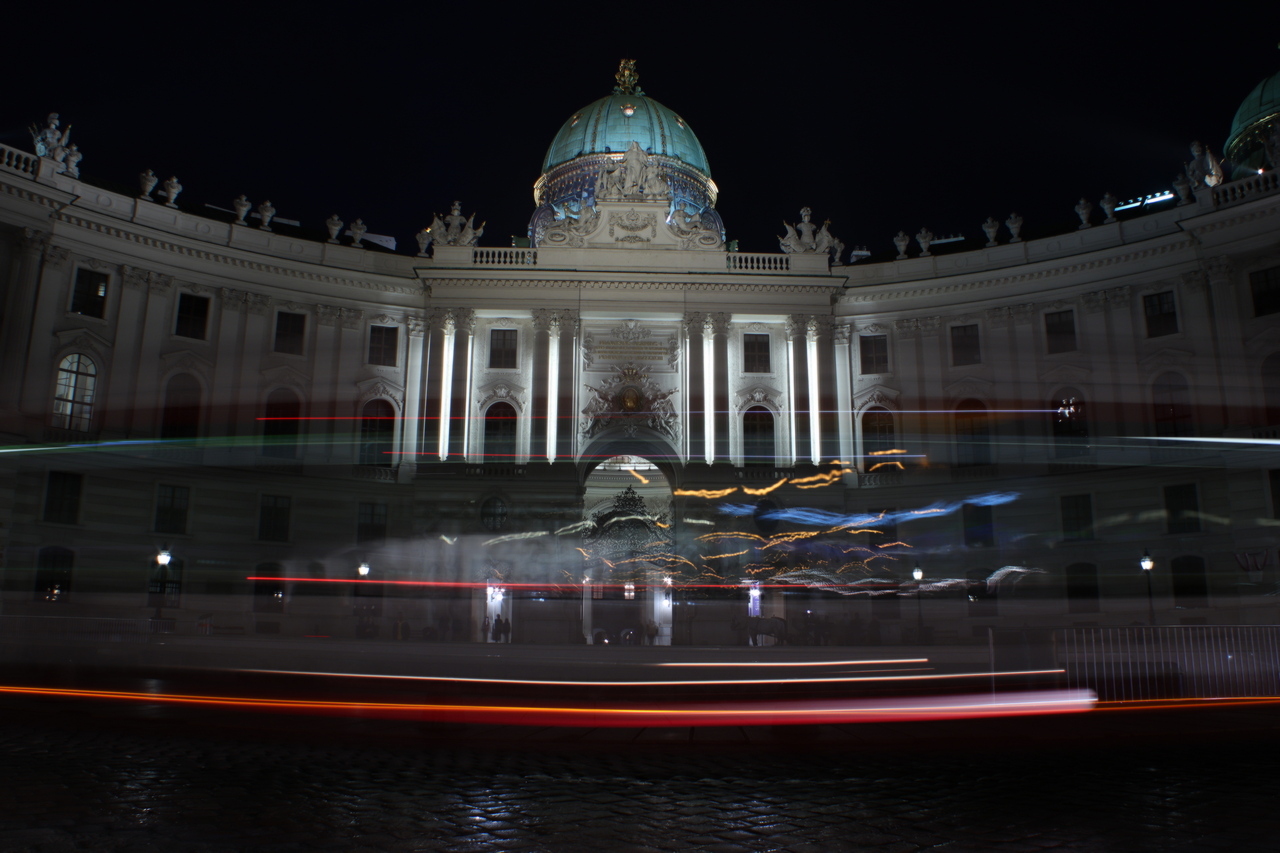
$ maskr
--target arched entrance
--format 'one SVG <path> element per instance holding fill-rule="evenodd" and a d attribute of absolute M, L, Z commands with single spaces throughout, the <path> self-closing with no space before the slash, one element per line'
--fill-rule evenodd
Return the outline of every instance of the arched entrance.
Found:
<path fill-rule="evenodd" d="M 582 620 L 584 637 L 589 644 L 612 643 L 669 645 L 671 641 L 672 607 L 669 585 L 665 582 L 673 553 L 672 487 L 659 465 L 643 456 L 622 454 L 605 459 L 591 469 L 584 481 L 582 550 L 584 570 Z"/>

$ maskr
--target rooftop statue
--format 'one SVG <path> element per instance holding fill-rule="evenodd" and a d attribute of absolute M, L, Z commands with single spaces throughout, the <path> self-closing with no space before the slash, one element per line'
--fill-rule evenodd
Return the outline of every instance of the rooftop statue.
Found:
<path fill-rule="evenodd" d="M 1220 163 L 1210 150 L 1198 141 L 1194 141 L 1191 146 L 1192 161 L 1185 166 L 1187 175 L 1195 189 L 1201 186 L 1214 187 L 1222 183 L 1224 176 Z"/>
<path fill-rule="evenodd" d="M 845 245 L 827 230 L 831 220 L 826 220 L 820 228 L 811 222 L 812 211 L 808 206 L 800 211 L 802 220 L 794 225 L 784 221 L 785 235 L 779 238 L 781 250 L 786 253 L 830 253 L 834 264 L 840 264 Z"/>
<path fill-rule="evenodd" d="M 585 246 L 586 237 L 596 230 L 600 219 L 599 211 L 595 207 L 588 204 L 586 199 L 582 199 L 577 212 L 566 206 L 552 206 L 557 215 L 556 221 L 547 228 L 543 240 L 549 245 L 558 245 L 571 248 L 580 248 Z"/>
<path fill-rule="evenodd" d="M 79 177 L 78 163 L 83 159 L 83 155 L 79 150 L 77 145 L 73 144 L 65 150 L 63 162 L 64 166 L 62 173 L 75 178 Z"/>
<path fill-rule="evenodd" d="M 64 131 L 59 130 L 59 114 L 52 113 L 46 118 L 46 127 L 40 128 L 33 124 L 30 128 L 35 150 L 38 156 L 51 158 L 62 162 L 65 158 L 71 129 L 71 125 Z"/>
<path fill-rule="evenodd" d="M 677 205 L 667 220 L 668 227 L 681 241 L 680 248 L 687 250 L 695 249 L 708 250 L 724 250 L 724 245 L 716 228 L 703 222 L 700 212 L 689 213 L 683 205 Z"/>
<path fill-rule="evenodd" d="M 615 91 L 621 94 L 643 94 L 638 84 L 638 75 L 636 71 L 636 59 L 623 59 L 620 63 L 619 69 L 615 76 L 617 83 Z"/>
<path fill-rule="evenodd" d="M 451 207 L 451 212 L 448 216 L 442 217 L 436 214 L 429 230 L 432 242 L 438 246 L 475 246 L 484 229 L 484 222 L 479 229 L 474 228 L 474 214 L 469 218 L 461 216 L 461 201 L 455 201 Z"/>

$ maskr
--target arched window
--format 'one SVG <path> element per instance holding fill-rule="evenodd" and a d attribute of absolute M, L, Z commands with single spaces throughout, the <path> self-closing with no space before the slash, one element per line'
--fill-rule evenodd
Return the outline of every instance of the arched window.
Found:
<path fill-rule="evenodd" d="M 1180 608 L 1202 608 L 1208 606 L 1208 584 L 1204 559 L 1198 556 L 1189 555 L 1175 558 L 1171 563 L 1172 582 L 1175 605 Z"/>
<path fill-rule="evenodd" d="M 195 378 L 188 374 L 177 374 L 170 379 L 166 387 L 161 423 L 161 439 L 188 440 L 198 437 L 201 409 L 201 386 Z"/>
<path fill-rule="evenodd" d="M 869 457 L 894 448 L 895 444 L 895 435 L 893 417 L 889 411 L 882 407 L 871 407 L 862 415 L 862 433 L 864 454 Z M 874 465 L 875 459 L 869 459 L 869 463 Z"/>
<path fill-rule="evenodd" d="M 991 464 L 990 433 L 987 410 L 983 403 L 975 399 L 966 399 L 958 405 L 955 416 L 955 425 L 957 448 L 957 466 L 987 465 Z"/>
<path fill-rule="evenodd" d="M 65 357 L 59 365 L 53 411 L 53 427 L 82 431 L 90 431 L 92 419 L 92 407 L 95 393 L 97 367 L 91 359 L 81 353 L 74 353 Z"/>
<path fill-rule="evenodd" d="M 485 460 L 493 462 L 511 462 L 515 460 L 518 417 L 515 409 L 510 403 L 496 402 L 486 410 L 484 418 L 484 428 L 483 451 Z"/>
<path fill-rule="evenodd" d="M 41 548 L 37 555 L 34 595 L 34 600 L 55 603 L 65 603 L 69 601 L 74 560 L 74 553 L 67 548 L 56 546 Z"/>
<path fill-rule="evenodd" d="M 1178 373 L 1166 372 L 1155 379 L 1152 392 L 1153 398 L 1155 435 L 1162 437 L 1187 437 L 1193 435 L 1192 412 L 1189 390 L 1185 379 Z"/>
<path fill-rule="evenodd" d="M 743 414 L 743 460 L 745 465 L 775 465 L 775 424 L 773 412 L 761 406 L 752 406 Z"/>
<path fill-rule="evenodd" d="M 1089 563 L 1075 563 L 1065 569 L 1066 581 L 1066 590 L 1069 613 L 1093 613 L 1099 611 L 1100 591 L 1097 565 Z"/>
<path fill-rule="evenodd" d="M 364 406 L 361 414 L 359 463 L 363 465 L 385 467 L 392 467 L 396 419 L 395 411 L 391 403 L 383 399 L 373 399 Z"/>
<path fill-rule="evenodd" d="M 1089 450 L 1089 434 L 1083 397 L 1075 389 L 1064 389 L 1056 400 L 1050 400 L 1049 407 L 1052 412 L 1052 431 L 1055 456 L 1061 458 L 1086 454 Z"/>
<path fill-rule="evenodd" d="M 1270 425 L 1280 425 L 1280 353 L 1274 353 L 1263 362 L 1261 372 L 1264 395 L 1265 415 L 1265 424 Z"/>
<path fill-rule="evenodd" d="M 284 458 L 295 458 L 297 451 L 297 442 L 300 428 L 301 404 L 296 394 L 287 389 L 281 388 L 271 392 L 266 401 L 263 426 L 263 455 Z"/>

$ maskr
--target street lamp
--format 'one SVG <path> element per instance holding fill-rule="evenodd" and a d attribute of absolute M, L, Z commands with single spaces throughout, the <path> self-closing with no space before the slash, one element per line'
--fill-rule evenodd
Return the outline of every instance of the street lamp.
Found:
<path fill-rule="evenodd" d="M 366 562 L 362 562 L 357 569 L 358 575 L 361 577 L 366 577 L 370 572 L 370 565 Z"/>
<path fill-rule="evenodd" d="M 157 573 L 154 592 L 155 613 L 153 619 L 157 621 L 156 630 L 159 630 L 158 621 L 162 619 L 162 609 L 168 578 L 168 568 L 173 556 L 166 545 L 161 548 L 155 558 L 157 566 Z"/>
<path fill-rule="evenodd" d="M 1140 566 L 1146 579 L 1148 598 L 1149 620 L 1149 625 L 1154 627 L 1155 621 L 1151 574 L 1155 564 L 1147 549 L 1144 549 L 1144 553 L 1140 561 Z"/>
<path fill-rule="evenodd" d="M 917 583 L 916 589 L 917 611 L 917 643 L 923 643 L 922 603 L 921 605 L 921 587 L 919 582 L 923 579 L 924 574 L 918 562 L 914 566 L 912 573 L 913 578 Z"/>

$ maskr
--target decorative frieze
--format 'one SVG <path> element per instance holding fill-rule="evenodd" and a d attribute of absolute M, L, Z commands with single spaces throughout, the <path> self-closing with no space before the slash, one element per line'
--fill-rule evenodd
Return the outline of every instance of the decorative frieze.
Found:
<path fill-rule="evenodd" d="M 918 338 L 920 330 L 919 326 L 919 322 L 917 318 L 903 318 L 895 321 L 895 330 L 898 338 L 902 340 L 913 340 Z"/>
<path fill-rule="evenodd" d="M 406 319 L 407 334 L 412 338 L 420 338 L 424 336 L 425 330 L 425 324 L 422 317 L 415 315 L 409 315 Z"/>
<path fill-rule="evenodd" d="M 264 294 L 249 294 L 246 304 L 249 312 L 256 315 L 265 315 L 271 310 L 273 303 L 272 298 Z"/>
<path fill-rule="evenodd" d="M 315 310 L 317 321 L 320 326 L 333 327 L 337 325 L 340 315 L 340 309 L 334 306 L 320 304 L 315 306 Z"/>
<path fill-rule="evenodd" d="M 363 311 L 359 309 L 347 308 L 341 308 L 339 311 L 339 318 L 343 329 L 351 329 L 351 330 L 359 328 L 364 315 Z"/>

